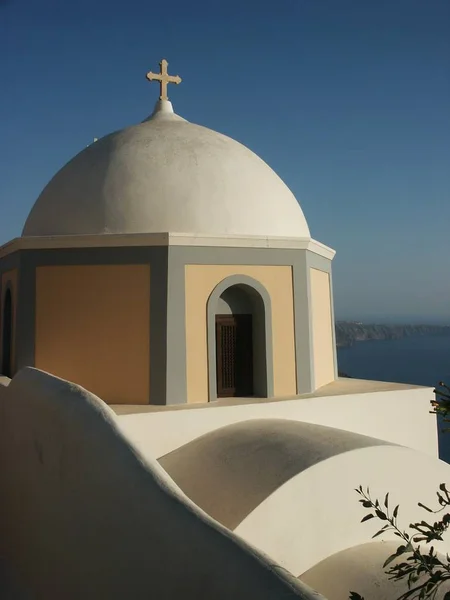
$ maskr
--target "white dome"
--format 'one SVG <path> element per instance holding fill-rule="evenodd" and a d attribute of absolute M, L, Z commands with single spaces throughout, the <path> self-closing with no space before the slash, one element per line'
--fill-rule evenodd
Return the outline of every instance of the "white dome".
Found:
<path fill-rule="evenodd" d="M 222 134 L 188 122 L 174 114 L 170 101 L 159 101 L 153 115 L 142 123 L 111 134 L 97 141 L 78 154 L 57 173 L 39 196 L 26 221 L 22 236 L 33 236 L 136 233 L 185 233 L 189 234 L 309 237 L 309 229 L 302 211 L 291 191 L 266 163 L 243 145 Z"/>

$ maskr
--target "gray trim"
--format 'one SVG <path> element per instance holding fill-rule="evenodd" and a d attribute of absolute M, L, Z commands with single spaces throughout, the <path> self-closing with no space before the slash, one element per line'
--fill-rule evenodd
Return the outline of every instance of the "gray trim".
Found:
<path fill-rule="evenodd" d="M 17 315 L 16 330 L 16 369 L 18 370 L 26 366 L 35 366 L 35 338 L 36 286 L 36 268 L 30 263 L 29 256 L 22 256 L 18 277 Z"/>
<path fill-rule="evenodd" d="M 227 289 L 236 285 L 243 285 L 253 289 L 258 294 L 262 301 L 264 306 L 265 344 L 265 373 L 260 374 L 266 378 L 266 397 L 273 397 L 274 392 L 273 377 L 273 349 L 272 326 L 272 312 L 270 295 L 262 284 L 251 277 L 244 275 L 237 274 L 225 278 L 216 286 L 210 295 L 207 302 L 207 345 L 208 367 L 208 388 L 209 402 L 217 399 L 216 349 L 215 330 L 215 318 L 218 301 L 222 293 Z"/>
<path fill-rule="evenodd" d="M 311 310 L 310 293 L 308 280 L 309 274 L 309 270 L 307 267 L 306 255 L 303 251 L 297 258 L 293 266 L 293 286 L 294 308 L 295 343 L 296 365 L 296 384 L 297 394 L 309 393 L 314 391 L 314 373 L 312 329 L 310 316 Z"/>
<path fill-rule="evenodd" d="M 273 265 L 288 266 L 293 265 L 299 255 L 304 256 L 305 250 L 290 249 L 252 248 L 218 247 L 182 246 L 170 246 L 170 255 L 175 261 L 184 265 L 246 265 L 269 266 Z"/>
<path fill-rule="evenodd" d="M 165 404 L 182 404 L 188 401 L 187 390 L 186 338 L 185 291 L 185 264 L 178 251 L 183 249 L 169 247 L 168 264 L 167 327 L 166 331 L 167 339 L 167 370 L 166 374 L 167 382 Z"/>
<path fill-rule="evenodd" d="M 314 357 L 314 346 L 313 323 L 313 312 L 311 294 L 311 268 L 308 263 L 307 256 L 306 258 L 306 279 L 307 301 L 309 309 L 307 313 L 309 333 L 310 331 L 309 340 L 310 366 L 310 378 L 311 392 L 314 392 L 316 389 L 315 366 Z"/>
<path fill-rule="evenodd" d="M 10 270 L 16 269 L 20 269 L 21 252 L 17 251 L 1 258 L 0 259 L 0 280 L 2 275 L 2 274 Z"/>
<path fill-rule="evenodd" d="M 151 247 L 131 247 L 75 248 L 53 249 L 27 250 L 21 251 L 22 257 L 28 256 L 31 263 L 34 267 L 43 266 L 55 266 L 106 265 L 118 265 L 151 264 L 155 262 L 155 256 L 158 256 L 163 248 L 153 246 Z M 163 250 L 168 251 L 165 247 Z"/>
<path fill-rule="evenodd" d="M 150 378 L 149 389 L 149 404 L 165 405 L 166 401 L 167 343 L 167 309 L 168 287 L 168 249 L 164 247 L 154 247 L 151 252 L 150 269 L 150 348 L 149 356 L 150 362 L 149 374 Z"/>
<path fill-rule="evenodd" d="M 313 268 L 329 273 L 331 273 L 332 264 L 330 259 L 320 256 L 310 251 L 305 251 L 306 256 L 307 264 L 309 268 Z"/>

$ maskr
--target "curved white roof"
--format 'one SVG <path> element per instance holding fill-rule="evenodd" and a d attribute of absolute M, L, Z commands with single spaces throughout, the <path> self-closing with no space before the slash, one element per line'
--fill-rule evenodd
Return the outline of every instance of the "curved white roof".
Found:
<path fill-rule="evenodd" d="M 174 114 L 170 101 L 158 101 L 153 115 L 142 123 L 111 134 L 97 141 L 78 154 L 57 173 L 41 193 L 30 213 L 23 229 L 23 236 L 75 235 L 119 233 L 182 233 L 208 235 L 279 236 L 309 238 L 309 229 L 301 208 L 290 190 L 266 163 L 246 147 L 226 136 L 201 126 L 190 123 Z"/>
<path fill-rule="evenodd" d="M 409 590 L 406 578 L 395 582 L 384 569 L 383 564 L 389 556 L 395 553 L 401 543 L 397 537 L 397 540 L 381 541 L 373 541 L 342 550 L 316 565 L 301 576 L 301 580 L 312 588 L 317 590 L 327 598 L 348 600 L 351 591 L 356 591 L 364 598 L 372 600 L 390 600 L 399 598 Z M 442 600 L 447 589 L 439 589 L 436 600 Z M 399 558 L 398 562 L 403 562 L 411 555 L 404 555 Z M 445 561 L 445 556 L 440 555 L 441 560 Z M 420 582 L 425 580 L 427 576 L 423 576 Z"/>

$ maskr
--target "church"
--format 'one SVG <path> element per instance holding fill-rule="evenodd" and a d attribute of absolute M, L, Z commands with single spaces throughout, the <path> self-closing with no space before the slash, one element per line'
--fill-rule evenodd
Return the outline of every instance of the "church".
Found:
<path fill-rule="evenodd" d="M 316 590 L 331 600 L 346 600 L 350 589 L 367 594 L 366 600 L 394 597 L 381 565 L 397 543 L 389 532 L 371 543 L 376 524 L 362 523 L 354 490 L 360 484 L 372 486 L 379 494 L 393 491 L 409 520 L 421 516 L 417 501 L 432 503 L 433 490 L 449 476 L 448 466 L 438 460 L 436 417 L 429 412 L 432 389 L 393 383 L 338 378 L 334 329 L 332 263 L 335 251 L 312 238 L 305 217 L 291 190 L 267 164 L 244 145 L 220 133 L 190 122 L 175 112 L 166 90 L 182 79 L 168 74 L 168 61 L 161 60 L 159 73 L 146 74 L 160 85 L 160 95 L 152 114 L 138 124 L 114 132 L 90 144 L 58 171 L 33 204 L 21 235 L 0 248 L 0 482 L 4 491 L 1 552 L 21 594 L 10 598 L 318 598 Z M 411 475 L 420 468 L 428 481 L 431 499 Z"/>
<path fill-rule="evenodd" d="M 174 112 L 166 93 L 168 80 L 161 75 L 161 95 L 152 115 L 142 123 L 108 135 L 90 145 L 60 170 L 41 193 L 27 218 L 21 237 L 2 247 L 0 257 L 2 280 L 2 372 L 10 376 L 24 366 L 33 366 L 80 384 L 112 404 L 171 404 L 209 402 L 219 397 L 281 397 L 311 392 L 337 378 L 333 320 L 331 266 L 334 251 L 312 239 L 302 209 L 289 189 L 266 163 L 243 145 L 223 135 L 185 120 Z"/>

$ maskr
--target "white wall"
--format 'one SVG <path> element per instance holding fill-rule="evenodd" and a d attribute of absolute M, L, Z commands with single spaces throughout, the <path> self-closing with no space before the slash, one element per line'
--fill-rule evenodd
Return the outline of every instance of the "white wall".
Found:
<path fill-rule="evenodd" d="M 222 407 L 210 405 L 181 410 L 165 410 L 158 412 L 144 412 L 118 415 L 119 427 L 136 445 L 145 457 L 158 458 L 204 434 L 220 427 L 248 419 L 271 418 L 289 419 L 324 425 L 370 436 L 419 450 L 434 457 L 438 457 L 438 445 L 436 417 L 430 414 L 430 400 L 434 398 L 431 388 L 410 388 L 412 389 L 306 398 L 292 400 L 244 404 Z"/>
<path fill-rule="evenodd" d="M 381 566 L 389 555 L 394 554 L 400 543 L 398 539 L 396 541 L 367 543 L 341 552 L 324 561 L 303 575 L 301 579 L 327 595 L 328 600 L 349 600 L 349 591 L 356 591 L 364 598 L 368 600 L 392 600 L 398 598 L 408 590 L 407 580 L 396 582 L 392 581 Z M 444 594 L 450 590 L 450 584 L 441 587 L 434 600 L 444 600 Z M 418 583 L 425 581 L 427 576 L 425 575 Z M 446 557 L 441 557 L 444 561 Z"/>
<path fill-rule="evenodd" d="M 361 525 L 361 518 L 367 514 L 358 501 L 360 497 L 355 491 L 360 485 L 369 486 L 373 494 L 382 501 L 389 491 L 393 508 L 397 503 L 401 505 L 400 522 L 405 526 L 428 515 L 418 507 L 419 500 L 430 506 L 436 505 L 436 492 L 440 483 L 450 481 L 450 465 L 418 451 L 337 429 L 290 420 L 274 419 L 253 419 L 220 428 L 181 447 L 160 459 L 161 465 L 188 496 L 215 518 L 266 553 L 291 572 L 298 576 L 315 565 L 341 551 L 367 542 L 382 523 L 376 519 Z M 397 539 L 391 533 L 382 539 Z"/>
<path fill-rule="evenodd" d="M 298 474 L 331 457 L 357 449 L 387 444 L 373 438 L 324 426 L 283 419 L 252 419 L 220 428 L 185 445 L 159 459 L 161 465 L 180 488 L 201 508 L 229 529 L 234 530 L 251 512 L 280 487 Z"/>
<path fill-rule="evenodd" d="M 28 367 L 21 371 L 7 387 L 0 389 L 0 482 L 2 505 L 0 513 L 1 554 L 21 582 L 25 582 L 36 598 L 51 600 L 107 599 L 111 600 L 161 598 L 167 600 L 178 598 L 250 599 L 313 598 L 312 594 L 294 578 L 210 519 L 184 496 L 154 460 L 145 459 L 118 431 L 112 411 L 96 397 L 76 386 Z"/>
<path fill-rule="evenodd" d="M 363 523 L 359 522 L 368 511 L 358 503 L 360 497 L 354 490 L 361 485 L 370 487 L 372 497 L 382 500 L 389 491 L 392 509 L 400 503 L 399 522 L 405 529 L 412 522 L 428 518 L 429 514 L 417 506 L 419 501 L 429 506 L 436 506 L 436 492 L 441 483 L 450 481 L 450 465 L 408 448 L 388 446 L 378 446 L 353 450 L 322 461 L 300 473 L 281 486 L 249 514 L 234 531 L 244 539 L 270 555 L 280 564 L 299 577 L 318 563 L 342 550 L 368 542 L 383 523 L 376 518 Z M 450 533 L 445 536 L 445 544 L 433 544 L 444 553 L 450 551 Z M 399 540 L 391 532 L 378 540 Z"/>

